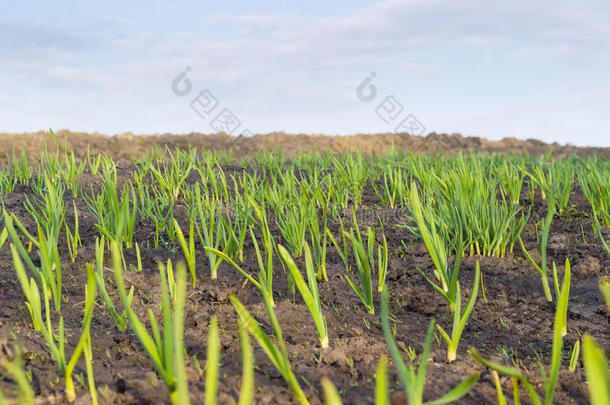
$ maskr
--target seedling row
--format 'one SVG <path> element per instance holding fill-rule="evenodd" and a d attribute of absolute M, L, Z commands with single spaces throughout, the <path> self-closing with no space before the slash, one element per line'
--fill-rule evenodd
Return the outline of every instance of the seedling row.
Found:
<path fill-rule="evenodd" d="M 55 137 L 35 163 L 17 151 L 0 170 L 2 213 L 0 252 L 7 261 L 1 271 L 9 316 L 2 321 L 4 346 L 0 403 L 48 403 L 80 400 L 93 403 L 132 403 L 144 399 L 177 404 L 287 402 L 307 403 L 387 403 L 405 400 L 410 404 L 475 403 L 610 403 L 610 381 L 604 349 L 608 347 L 610 236 L 610 162 L 597 158 L 562 158 L 479 154 L 443 156 L 416 155 L 393 149 L 386 155 L 303 153 L 288 159 L 280 152 L 266 152 L 236 160 L 230 151 L 156 149 L 132 162 L 117 162 L 109 155 L 88 150 L 84 160 L 61 150 Z M 528 325 L 505 300 L 531 312 L 539 322 L 532 336 L 522 332 Z M 512 283 L 521 280 L 525 288 L 507 298 Z"/>

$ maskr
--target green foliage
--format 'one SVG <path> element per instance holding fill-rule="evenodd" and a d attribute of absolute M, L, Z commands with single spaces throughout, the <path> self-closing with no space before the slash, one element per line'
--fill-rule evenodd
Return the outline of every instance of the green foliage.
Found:
<path fill-rule="evenodd" d="M 111 241 L 111 247 L 115 282 L 131 328 L 138 338 L 143 348 L 170 392 L 170 397 L 173 404 L 190 404 L 184 359 L 183 331 L 184 317 L 184 309 L 186 297 L 186 270 L 183 263 L 178 264 L 175 282 L 175 286 L 169 285 L 165 267 L 160 265 L 159 272 L 161 287 L 162 320 L 163 330 L 160 329 L 155 314 L 149 309 L 148 314 L 151 332 L 150 334 L 145 325 L 131 307 L 131 300 L 127 294 L 124 281 L 120 249 L 117 241 Z M 176 294 L 175 302 L 172 306 L 169 292 L 172 288 Z"/>
<path fill-rule="evenodd" d="M 542 377 L 544 390 L 544 405 L 552 405 L 556 385 L 558 380 L 563 352 L 563 333 L 566 324 L 570 285 L 571 274 L 569 265 L 567 265 L 554 318 L 552 354 L 550 369 L 548 375 L 541 364 L 540 369 Z M 529 380 L 524 372 L 519 369 L 498 364 L 485 359 L 481 356 L 475 348 L 470 348 L 470 352 L 477 361 L 489 368 L 496 371 L 501 374 L 517 379 L 526 389 L 530 398 L 535 405 L 542 405 L 543 403 L 533 385 Z M 514 388 L 517 392 L 519 388 Z"/>
<path fill-rule="evenodd" d="M 283 335 L 273 307 L 273 303 L 264 289 L 263 291 L 264 299 L 267 310 L 278 345 L 276 346 L 265 332 L 261 328 L 257 322 L 250 314 L 236 296 L 230 294 L 229 298 L 243 325 L 259 344 L 261 348 L 292 390 L 295 396 L 297 401 L 303 405 L 308 405 L 309 403 L 292 370 L 290 363 L 290 358 L 285 345 Z"/>
<path fill-rule="evenodd" d="M 407 367 L 402 357 L 401 352 L 396 343 L 389 326 L 389 295 L 386 288 L 381 295 L 381 316 L 384 335 L 386 342 L 399 377 L 410 405 L 420 405 L 424 404 L 423 400 L 424 388 L 430 352 L 434 332 L 435 320 L 431 321 L 427 332 L 424 347 L 418 367 L 411 366 Z M 479 373 L 474 373 L 457 386 L 437 400 L 428 402 L 425 404 L 446 404 L 457 400 L 469 392 L 472 387 L 479 378 Z"/>
<path fill-rule="evenodd" d="M 22 288 L 27 299 L 27 305 L 34 324 L 35 329 L 41 332 L 54 360 L 65 379 L 65 391 L 66 399 L 71 403 L 75 398 L 75 390 L 72 375 L 74 368 L 88 341 L 96 293 L 96 287 L 93 266 L 87 266 L 87 283 L 85 289 L 85 306 L 82 331 L 71 357 L 66 357 L 65 346 L 67 337 L 64 327 L 64 318 L 60 316 L 56 332 L 53 326 L 49 301 L 48 287 L 39 285 L 33 277 L 28 280 L 22 260 L 15 246 L 11 243 L 11 251 L 15 268 Z M 43 305 L 40 301 L 41 297 L 40 292 L 41 288 L 44 307 L 44 320 L 43 316 Z"/>
<path fill-rule="evenodd" d="M 281 245 L 278 246 L 279 253 L 286 264 L 305 303 L 313 319 L 317 329 L 320 340 L 321 348 L 325 349 L 329 347 L 329 343 L 326 320 L 322 312 L 322 307 L 318 290 L 316 276 L 309 246 L 305 242 L 305 255 L 306 271 L 308 282 L 306 283 L 289 252 Z"/>

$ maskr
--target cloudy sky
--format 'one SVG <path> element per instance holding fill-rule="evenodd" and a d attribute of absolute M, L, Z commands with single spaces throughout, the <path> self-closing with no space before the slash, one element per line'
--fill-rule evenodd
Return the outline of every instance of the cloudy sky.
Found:
<path fill-rule="evenodd" d="M 294 133 L 342 134 L 391 131 L 416 119 L 427 131 L 445 132 L 499 139 L 504 137 L 533 138 L 563 143 L 610 146 L 610 3 L 606 0 L 551 1 L 403 0 L 372 1 L 348 0 L 298 2 L 227 0 L 220 2 L 155 0 L 90 2 L 63 1 L 13 2 L 4 6 L 0 18 L 0 132 L 23 132 L 47 128 L 108 133 L 212 132 L 222 122 L 234 132 L 265 133 L 278 130 Z M 172 81 L 188 67 L 186 80 Z M 228 110 L 234 121 L 225 120 Z"/>

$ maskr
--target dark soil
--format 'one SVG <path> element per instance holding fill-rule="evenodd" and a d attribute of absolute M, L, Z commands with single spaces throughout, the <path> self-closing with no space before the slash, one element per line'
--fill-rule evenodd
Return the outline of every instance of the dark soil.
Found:
<path fill-rule="evenodd" d="M 481 378 L 470 393 L 459 402 L 466 404 L 496 404 L 495 391 L 490 374 L 467 353 L 467 348 L 474 345 L 485 358 L 521 367 L 542 392 L 537 359 L 548 365 L 550 360 L 554 306 L 545 301 L 539 276 L 526 260 L 517 244 L 514 251 L 503 258 L 468 257 L 463 260 L 460 275 L 461 290 L 469 296 L 476 262 L 480 260 L 486 299 L 480 294 L 471 318 L 460 342 L 457 362 L 446 363 L 446 345 L 439 337 L 434 341 L 425 394 L 425 400 L 434 399 L 452 388 L 473 372 L 482 372 Z M 300 297 L 291 298 L 281 264 L 277 261 L 274 285 L 277 305 L 276 312 L 284 333 L 294 372 L 312 403 L 321 403 L 320 378 L 328 376 L 341 392 L 345 404 L 371 404 L 374 400 L 374 374 L 379 356 L 388 354 L 378 315 L 367 315 L 359 300 L 344 280 L 345 270 L 338 254 L 328 245 L 328 281 L 319 285 L 329 328 L 331 349 L 321 352 L 313 322 Z M 589 332 L 608 353 L 610 346 L 610 318 L 597 287 L 598 279 L 610 271 L 610 258 L 592 230 L 588 203 L 576 186 L 568 210 L 554 220 L 549 245 L 549 263 L 556 261 L 561 274 L 567 257 L 572 262 L 572 279 L 569 310 L 568 331 L 555 404 L 586 404 L 588 395 L 582 363 L 573 374 L 566 370 L 572 347 L 582 334 Z M 185 325 L 185 340 L 190 391 L 194 403 L 202 403 L 205 386 L 205 366 L 208 326 L 211 316 L 218 316 L 222 343 L 219 403 L 230 404 L 237 400 L 241 382 L 241 354 L 237 329 L 237 317 L 228 299 L 230 293 L 235 294 L 269 333 L 270 327 L 263 302 L 256 289 L 228 265 L 221 265 L 218 280 L 210 280 L 207 259 L 198 245 L 198 279 L 196 288 L 189 287 Z M 405 229 L 392 224 L 402 223 L 399 213 L 383 224 L 391 251 L 388 285 L 391 295 L 391 313 L 398 319 L 396 335 L 400 348 L 413 348 L 420 355 L 428 324 L 433 317 L 448 330 L 452 326 L 447 304 L 425 281 L 416 269 L 431 272 L 433 266 L 425 247 Z M 120 332 L 98 299 L 92 326 L 95 380 L 102 403 L 139 404 L 169 403 L 167 392 L 134 334 Z M 42 337 L 34 331 L 15 272 L 7 243 L 0 251 L 0 356 L 12 356 L 14 343 L 22 346 L 36 393 L 42 403 L 63 403 L 63 379 L 59 376 Z M 77 200 L 83 245 L 79 250 L 76 263 L 71 263 L 65 244 L 61 244 L 65 302 L 61 308 L 68 330 L 74 338 L 79 336 L 84 304 L 85 264 L 95 260 L 94 241 L 98 232 L 83 200 Z M 127 272 L 127 281 L 135 286 L 134 309 L 143 316 L 149 308 L 158 313 L 160 292 L 157 265 L 159 261 L 182 259 L 182 251 L 176 244 L 158 249 L 142 248 L 143 272 Z M 293 394 L 253 339 L 256 361 L 256 403 L 265 404 L 293 403 Z M 4 197 L 5 209 L 17 215 L 30 231 L 35 230 L 33 221 L 23 206 L 25 196 L 33 193 L 26 186 Z M 545 215 L 543 206 L 537 205 L 523 236 L 526 247 L 534 254 L 538 248 L 534 223 Z M 155 230 L 150 223 L 138 223 L 136 239 L 143 247 Z M 381 206 L 372 188 L 366 187 L 362 212 Z M 390 371 L 393 402 L 405 401 L 392 365 Z M 247 242 L 245 269 L 254 271 L 257 267 L 253 245 Z M 90 403 L 88 389 L 77 384 L 77 403 Z M 100 184 L 93 176 L 85 177 L 83 191 Z M 13 382 L 7 378 L 0 385 L 4 392 L 14 388 Z M 127 262 L 136 263 L 134 250 L 126 250 Z M 129 174 L 130 166 L 124 164 L 120 172 L 124 180 Z M 82 359 L 74 373 L 86 375 Z M 503 379 L 506 394 L 511 390 L 510 381 Z M 65 193 L 66 206 L 72 206 L 70 193 Z M 72 224 L 73 218 L 69 208 L 66 220 Z M 337 223 L 330 228 L 337 233 Z M 378 296 L 375 303 L 379 313 Z M 296 262 L 304 267 L 302 259 Z"/>

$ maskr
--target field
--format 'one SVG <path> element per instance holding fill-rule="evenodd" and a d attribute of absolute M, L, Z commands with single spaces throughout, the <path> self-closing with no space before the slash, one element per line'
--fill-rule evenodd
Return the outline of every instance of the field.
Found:
<path fill-rule="evenodd" d="M 384 142 L 382 153 L 338 152 L 331 142 L 319 152 L 310 144 L 306 153 L 269 151 L 259 146 L 227 149 L 223 140 L 218 147 L 189 148 L 185 141 L 129 150 L 129 142 L 107 149 L 91 141 L 92 148 L 67 146 L 62 137 L 39 136 L 35 143 L 18 145 L 0 166 L 0 192 L 3 208 L 0 241 L 0 346 L 0 402 L 157 404 L 162 403 L 288 403 L 403 404 L 416 404 L 441 398 L 467 404 L 523 403 L 604 404 L 610 397 L 608 373 L 603 362 L 610 346 L 610 313 L 603 296 L 610 298 L 610 162 L 607 150 L 553 149 L 538 143 L 482 144 L 465 138 L 441 138 L 438 150 Z"/>

